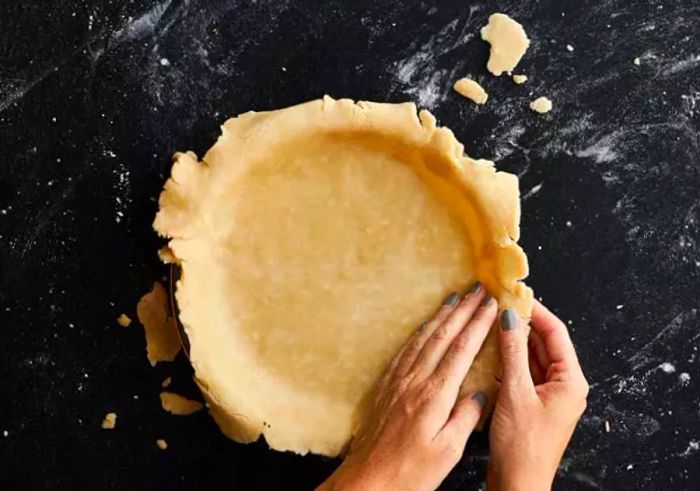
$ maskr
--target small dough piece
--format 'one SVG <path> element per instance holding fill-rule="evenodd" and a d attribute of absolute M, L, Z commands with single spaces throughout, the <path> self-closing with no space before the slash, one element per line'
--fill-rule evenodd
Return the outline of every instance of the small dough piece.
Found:
<path fill-rule="evenodd" d="M 541 114 L 551 111 L 552 107 L 552 101 L 546 97 L 539 97 L 530 103 L 530 107 L 532 110 Z"/>
<path fill-rule="evenodd" d="M 165 264 L 177 263 L 177 259 L 172 252 L 169 247 L 165 246 L 158 250 L 158 256 L 161 261 Z"/>
<path fill-rule="evenodd" d="M 481 85 L 475 81 L 468 78 L 463 78 L 454 83 L 453 89 L 461 95 L 472 100 L 474 102 L 478 104 L 483 104 L 488 100 L 488 95 Z"/>
<path fill-rule="evenodd" d="M 161 361 L 173 361 L 182 346 L 177 333 L 177 327 L 175 319 L 169 315 L 168 296 L 164 288 L 159 282 L 155 282 L 152 290 L 141 298 L 137 306 L 137 316 L 144 328 L 147 346 L 147 357 L 152 366 Z"/>
<path fill-rule="evenodd" d="M 177 394 L 170 392 L 161 392 L 160 396 L 162 407 L 165 411 L 169 412 L 174 415 L 189 415 L 202 409 L 204 405 L 200 402 L 191 400 Z"/>
<path fill-rule="evenodd" d="M 163 380 L 162 384 L 161 384 L 163 388 L 166 388 L 170 385 L 172 380 L 171 377 L 167 377 L 167 378 Z"/>
<path fill-rule="evenodd" d="M 635 57 L 637 58 L 634 58 L 633 63 L 634 65 L 639 66 L 641 65 L 641 59 L 639 57 Z"/>
<path fill-rule="evenodd" d="M 491 46 L 489 59 L 487 64 L 487 68 L 494 76 L 499 76 L 504 72 L 510 74 L 522 58 L 529 46 L 529 40 L 523 26 L 505 14 L 499 13 L 490 15 L 488 24 L 481 29 L 481 36 L 483 40 L 489 42 Z"/>
<path fill-rule="evenodd" d="M 101 425 L 102 429 L 108 429 L 110 430 L 115 428 L 116 424 L 117 414 L 113 412 L 111 412 L 106 414 L 102 421 Z"/>
<path fill-rule="evenodd" d="M 528 272 L 526 256 L 518 245 L 520 208 L 517 176 L 496 170 L 492 162 L 469 158 L 450 129 L 438 127 L 434 116 L 410 103 L 387 104 L 326 98 L 275 111 L 245 113 L 224 123 L 221 136 L 200 162 L 188 154 L 178 154 L 160 200 L 154 228 L 166 238 L 183 271 L 176 290 L 180 320 L 192 345 L 189 356 L 210 412 L 226 435 L 239 442 L 255 442 L 262 434 L 273 449 L 333 456 L 340 454 L 361 425 L 370 423 L 374 414 L 367 403 L 388 362 L 421 322 L 431 317 L 450 291 L 463 291 L 477 278 L 504 308 L 513 307 L 524 320 L 531 316 L 532 292 L 521 280 Z M 483 413 L 487 416 L 496 400 L 502 371 L 496 328 L 485 341 L 462 386 L 462 393 L 484 391 L 491 405 Z"/>
<path fill-rule="evenodd" d="M 528 79 L 527 75 L 521 74 L 514 74 L 513 76 L 512 74 L 512 79 L 515 83 L 519 85 L 525 83 Z"/>
<path fill-rule="evenodd" d="M 121 326 L 123 327 L 127 327 L 131 324 L 132 320 L 132 319 L 125 314 L 121 314 L 117 319 L 117 323 Z"/>
<path fill-rule="evenodd" d="M 157 447 L 161 450 L 166 450 L 168 447 L 166 440 L 162 439 L 157 439 L 156 442 Z"/>

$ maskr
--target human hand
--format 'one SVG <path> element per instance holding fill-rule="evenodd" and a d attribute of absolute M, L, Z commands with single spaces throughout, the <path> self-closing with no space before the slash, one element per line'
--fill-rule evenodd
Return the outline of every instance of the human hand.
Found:
<path fill-rule="evenodd" d="M 535 490 L 550 489 L 561 458 L 578 421 L 585 409 L 589 387 L 581 368 L 565 325 L 539 302 L 535 302 L 531 322 L 532 331 L 528 351 L 528 340 L 519 318 L 511 309 L 501 313 L 499 334 L 504 373 L 490 428 L 490 453 L 488 479 L 488 488 L 502 490 Z"/>
<path fill-rule="evenodd" d="M 378 386 L 373 417 L 368 425 L 361 429 L 353 441 L 347 458 L 331 477 L 321 485 L 320 490 L 390 489 L 407 490 L 431 490 L 436 488 L 461 458 L 467 439 L 478 422 L 487 398 L 483 392 L 459 395 L 460 387 L 473 361 L 497 316 L 497 302 L 477 283 L 461 301 L 455 292 L 447 299 L 434 318 L 425 324 L 412 335 L 390 364 Z"/>

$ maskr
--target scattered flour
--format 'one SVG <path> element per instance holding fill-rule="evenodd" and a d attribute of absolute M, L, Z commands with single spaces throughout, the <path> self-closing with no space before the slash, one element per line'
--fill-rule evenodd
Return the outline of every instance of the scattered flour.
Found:
<path fill-rule="evenodd" d="M 432 108 L 445 96 L 450 87 L 444 81 L 454 79 L 454 74 L 437 68 L 437 60 L 465 43 L 475 35 L 469 31 L 471 26 L 468 21 L 459 29 L 460 19 L 455 19 L 448 24 L 421 45 L 412 45 L 409 50 L 410 56 L 402 59 L 393 64 L 393 70 L 404 91 L 415 100 L 421 107 Z"/>
<path fill-rule="evenodd" d="M 618 157 L 618 154 L 613 150 L 611 138 L 609 137 L 605 137 L 594 143 L 590 144 L 586 147 L 580 150 L 574 152 L 574 156 L 582 158 L 592 158 L 597 163 L 603 163 L 615 161 Z"/>
<path fill-rule="evenodd" d="M 688 442 L 688 446 L 685 451 L 679 454 L 677 454 L 681 457 L 686 457 L 700 450 L 700 441 L 692 440 Z"/>
<path fill-rule="evenodd" d="M 674 365 L 668 362 L 664 362 L 660 364 L 658 368 L 659 368 L 666 373 L 671 374 L 669 373 L 673 373 L 677 370 L 676 369 Z"/>
<path fill-rule="evenodd" d="M 155 30 L 164 14 L 173 0 L 166 0 L 159 3 L 142 15 L 135 19 L 131 19 L 125 26 L 115 31 L 113 38 L 116 40 L 131 39 L 137 39 L 146 36 L 155 31 Z"/>

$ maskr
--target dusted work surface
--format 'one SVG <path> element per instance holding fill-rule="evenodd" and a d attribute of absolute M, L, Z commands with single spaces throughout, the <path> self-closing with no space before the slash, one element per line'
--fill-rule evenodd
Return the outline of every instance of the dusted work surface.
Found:
<path fill-rule="evenodd" d="M 588 409 L 561 466 L 556 484 L 559 489 L 693 489 L 700 478 L 700 302 L 697 291 L 700 280 L 700 42 L 696 33 L 700 12 L 697 2 L 554 2 L 417 2 L 165 2 L 53 2 L 7 2 L 0 7 L 0 219 L 0 321 L 2 328 L 0 370 L 0 486 L 4 489 L 209 489 L 229 486 L 238 489 L 309 489 L 332 471 L 336 460 L 269 452 L 262 443 L 246 446 L 228 441 L 204 412 L 183 418 L 164 413 L 157 398 L 163 378 L 173 375 L 173 390 L 194 395 L 185 360 L 149 367 L 140 326 L 120 327 L 115 320 L 123 311 L 133 317 L 136 301 L 165 271 L 157 261 L 151 223 L 173 150 L 191 148 L 200 154 L 212 144 L 224 119 L 244 111 L 283 107 L 324 95 L 394 102 L 410 100 L 430 110 L 464 142 L 471 156 L 496 159 L 498 168 L 520 175 L 523 198 L 522 244 L 531 262 L 530 286 L 567 321 L 592 387 Z M 485 72 L 488 46 L 477 37 L 490 12 L 504 10 L 523 24 L 533 42 L 518 69 L 531 78 L 523 86 Z M 464 459 L 443 485 L 445 489 L 477 489 L 483 481 L 488 450 L 481 434 L 470 443 Z M 489 90 L 489 102 L 478 107 L 451 91 L 452 83 L 467 75 Z M 554 100 L 552 113 L 534 114 L 527 104 L 541 95 Z M 115 430 L 101 430 L 100 423 L 107 412 L 118 414 Z M 155 446 L 158 437 L 169 442 L 166 451 Z"/>

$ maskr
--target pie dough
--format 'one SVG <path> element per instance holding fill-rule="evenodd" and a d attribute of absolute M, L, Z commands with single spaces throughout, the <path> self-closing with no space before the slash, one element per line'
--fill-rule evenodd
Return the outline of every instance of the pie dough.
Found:
<path fill-rule="evenodd" d="M 522 25 L 505 14 L 501 13 L 495 13 L 490 16 L 488 24 L 481 29 L 481 36 L 483 40 L 488 42 L 491 46 L 489 59 L 487 63 L 487 68 L 494 76 L 499 76 L 504 72 L 510 74 L 522 58 L 529 46 L 529 40 Z"/>
<path fill-rule="evenodd" d="M 553 105 L 551 100 L 546 97 L 539 97 L 530 103 L 530 108 L 534 111 L 543 114 L 548 112 L 552 110 Z"/>
<path fill-rule="evenodd" d="M 151 291 L 144 295 L 137 304 L 137 316 L 144 328 L 146 339 L 147 356 L 151 365 L 155 366 L 158 362 L 174 360 L 181 347 L 177 331 L 177 326 L 175 318 L 170 316 L 168 296 L 163 286 L 159 283 L 155 282 Z"/>
<path fill-rule="evenodd" d="M 111 412 L 106 414 L 102 421 L 101 426 L 102 429 L 113 430 L 116 426 L 117 414 L 113 412 Z"/>
<path fill-rule="evenodd" d="M 160 393 L 161 405 L 164 410 L 171 413 L 171 414 L 184 416 L 192 414 L 202 409 L 203 406 L 202 402 L 190 400 L 178 394 L 164 391 Z"/>
<path fill-rule="evenodd" d="M 453 89 L 461 95 L 472 100 L 474 102 L 478 104 L 484 104 L 488 99 L 488 95 L 481 85 L 475 81 L 468 78 L 461 78 L 453 85 Z"/>
<path fill-rule="evenodd" d="M 372 417 L 367 407 L 376 381 L 397 350 L 422 321 L 430 317 L 450 291 L 463 291 L 478 278 L 503 307 L 513 307 L 524 319 L 529 319 L 533 292 L 520 281 L 528 272 L 526 256 L 517 244 L 519 233 L 518 179 L 513 175 L 495 171 L 492 162 L 470 159 L 449 129 L 437 127 L 434 116 L 411 103 L 387 104 L 325 98 L 277 111 L 244 114 L 225 122 L 219 139 L 200 162 L 192 152 L 175 154 L 171 176 L 161 194 L 154 228 L 170 241 L 168 245 L 182 272 L 176 293 L 181 319 L 191 344 L 190 359 L 211 413 L 225 434 L 238 442 L 251 442 L 263 435 L 273 449 L 333 456 L 341 453 L 359 426 Z M 500 366 L 495 329 L 489 336 L 463 384 L 463 391 L 483 390 L 495 402 Z"/>

